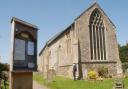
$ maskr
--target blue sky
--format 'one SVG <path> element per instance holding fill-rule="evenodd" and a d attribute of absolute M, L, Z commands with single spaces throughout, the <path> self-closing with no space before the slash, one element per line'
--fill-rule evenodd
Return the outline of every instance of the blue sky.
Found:
<path fill-rule="evenodd" d="M 75 18 L 79 15 L 86 9 L 95 1 L 93 0 L 1 0 L 0 3 L 0 54 L 2 58 L 2 62 L 9 62 L 10 58 L 9 56 L 10 52 L 10 37 L 11 26 L 10 21 L 13 16 L 17 17 L 21 19 L 31 23 L 37 25 L 40 30 L 39 31 L 38 47 L 39 51 L 38 49 L 39 52 L 43 46 L 44 46 L 46 41 L 57 33 L 61 31 L 67 27 L 67 26 L 73 22 Z M 126 44 L 126 42 L 128 39 L 128 0 L 97 0 L 99 4 L 101 7 L 109 17 L 116 26 L 117 29 L 116 30 L 118 42 L 119 43 L 122 45 Z"/>

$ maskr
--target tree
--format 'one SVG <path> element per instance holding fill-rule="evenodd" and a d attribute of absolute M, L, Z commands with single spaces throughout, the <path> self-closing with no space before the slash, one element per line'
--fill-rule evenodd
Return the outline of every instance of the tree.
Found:
<path fill-rule="evenodd" d="M 128 68 L 128 44 L 126 45 L 120 46 L 119 44 L 119 53 L 120 59 L 122 63 L 123 72 L 127 72 Z"/>
<path fill-rule="evenodd" d="M 4 64 L 0 63 L 0 82 L 3 80 L 3 82 L 5 89 L 6 89 L 8 77 L 9 65 L 8 64 Z M 1 85 L 2 84 L 0 84 L 0 85 Z"/>
<path fill-rule="evenodd" d="M 128 62 L 128 45 L 120 46 L 119 44 L 119 54 L 121 62 L 124 63 Z"/>

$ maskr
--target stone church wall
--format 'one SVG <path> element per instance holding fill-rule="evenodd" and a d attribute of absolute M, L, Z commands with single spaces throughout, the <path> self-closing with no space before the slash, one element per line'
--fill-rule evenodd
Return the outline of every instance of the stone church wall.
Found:
<path fill-rule="evenodd" d="M 71 77 L 72 75 L 72 64 L 78 60 L 77 58 L 76 60 L 76 54 L 75 56 L 76 50 L 74 50 L 75 35 L 74 28 L 75 27 L 72 27 L 67 30 L 70 30 L 65 33 L 53 43 L 49 45 L 49 46 L 45 48 L 43 52 L 40 56 L 39 59 L 41 63 L 39 63 L 39 66 L 40 70 L 42 69 L 43 74 L 47 76 L 47 71 L 51 69 L 55 70 L 55 71 L 57 75 L 61 75 L 65 76 L 66 73 L 68 77 Z"/>
<path fill-rule="evenodd" d="M 117 73 L 117 68 L 118 66 L 121 67 L 120 59 L 119 58 L 118 47 L 116 35 L 115 30 L 115 28 L 108 18 L 108 16 L 107 18 L 103 11 L 99 9 L 103 17 L 104 22 L 106 29 L 104 30 L 106 30 L 105 34 L 106 38 L 106 50 L 107 54 L 106 52 L 107 59 L 103 62 L 102 61 L 96 62 L 91 60 L 90 42 L 89 29 L 89 24 L 90 16 L 92 12 L 95 8 L 99 8 L 96 4 L 95 6 L 91 8 L 83 14 L 78 18 L 77 19 L 75 22 L 75 29 L 78 30 L 77 32 L 79 43 L 79 59 L 82 65 L 83 75 L 84 77 L 84 71 L 87 71 L 91 69 L 97 70 L 99 66 L 103 65 L 104 66 L 108 68 L 111 68 L 111 70 L 109 70 L 109 73 L 113 73 L 111 74 L 114 75 Z"/>
<path fill-rule="evenodd" d="M 46 46 L 43 51 L 39 58 L 40 61 L 39 66 L 41 71 L 41 68 L 43 73 L 46 77 L 48 74 L 48 70 L 52 69 L 55 70 L 56 74 L 57 75 L 61 75 L 67 77 L 72 77 L 72 64 L 75 63 L 79 63 L 81 66 L 83 77 L 86 77 L 88 71 L 91 70 L 96 70 L 96 72 L 99 67 L 103 66 L 109 69 L 109 73 L 114 76 L 115 74 L 116 76 L 117 72 L 121 73 L 121 63 L 119 57 L 118 49 L 118 45 L 116 36 L 115 27 L 106 15 L 96 3 L 93 7 L 91 7 L 84 13 L 80 16 L 74 21 L 73 25 L 69 26 L 64 33 L 60 36 L 49 45 L 50 44 L 46 45 Z M 103 18 L 104 23 L 105 27 L 105 32 L 106 56 L 106 60 L 91 60 L 90 40 L 89 27 L 90 16 L 96 7 L 97 8 L 98 8 Z"/>

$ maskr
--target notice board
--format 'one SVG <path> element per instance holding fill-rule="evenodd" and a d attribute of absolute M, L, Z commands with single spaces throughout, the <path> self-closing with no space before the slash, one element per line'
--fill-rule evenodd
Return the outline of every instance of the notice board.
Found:
<path fill-rule="evenodd" d="M 15 49 L 14 53 L 15 51 L 14 56 L 14 60 L 25 60 L 25 41 L 21 39 L 15 38 Z"/>

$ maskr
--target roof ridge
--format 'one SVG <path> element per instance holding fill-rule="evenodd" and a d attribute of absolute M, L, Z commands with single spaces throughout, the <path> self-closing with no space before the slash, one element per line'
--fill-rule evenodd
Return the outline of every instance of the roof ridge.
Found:
<path fill-rule="evenodd" d="M 97 5 L 100 10 L 103 11 L 103 12 L 107 17 L 114 27 L 116 26 L 113 24 L 113 23 L 106 14 L 101 8 L 99 4 L 97 3 L 99 2 L 94 2 L 93 4 L 88 7 L 88 8 L 84 10 L 85 11 L 81 13 L 74 21 L 74 22 L 65 29 L 60 32 L 47 41 L 44 47 L 46 47 L 46 45 L 48 45 L 54 41 L 54 39 L 55 41 L 57 37 L 58 37 L 65 32 L 68 28 L 69 27 L 73 24 L 74 24 L 75 21 L 79 18 L 87 11 L 95 5 Z M 44 48 L 43 48 L 40 53 L 41 54 Z"/>

